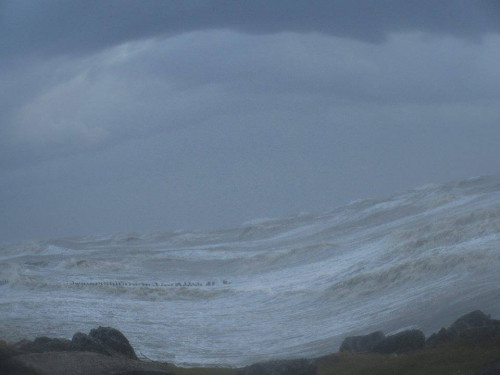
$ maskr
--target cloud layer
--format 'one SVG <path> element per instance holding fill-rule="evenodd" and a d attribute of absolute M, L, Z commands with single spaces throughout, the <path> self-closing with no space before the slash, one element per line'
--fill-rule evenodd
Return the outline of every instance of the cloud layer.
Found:
<path fill-rule="evenodd" d="M 303 211 L 322 211 L 357 198 L 384 195 L 420 184 L 498 172 L 500 133 L 500 69 L 499 9 L 494 1 L 421 2 L 405 1 L 356 2 L 266 2 L 200 1 L 90 2 L 50 1 L 41 3 L 10 1 L 0 3 L 0 77 L 5 89 L 0 92 L 0 195 L 4 209 L 0 219 L 1 235 L 5 240 L 87 233 L 186 227 L 202 229 L 235 225 L 255 217 L 288 215 Z"/>
<path fill-rule="evenodd" d="M 433 33 L 475 38 L 487 33 L 497 33 L 500 29 L 500 6 L 496 0 L 475 1 L 471 0 L 446 1 L 420 0 L 381 0 L 374 2 L 359 0 L 339 1 L 317 0 L 313 1 L 299 0 L 291 2 L 286 0 L 265 1 L 199 0 L 188 1 L 180 0 L 147 0 L 139 2 L 131 0 L 117 0 L 107 1 L 91 0 L 83 2 L 62 0 L 35 2 L 23 0 L 1 2 L 0 44 L 5 55 L 30 54 L 54 55 L 65 54 L 87 54 L 129 41 L 174 35 L 192 31 L 215 29 L 229 29 L 237 31 L 260 34 L 284 32 L 315 32 L 373 42 L 380 42 L 392 33 L 423 31 Z"/>

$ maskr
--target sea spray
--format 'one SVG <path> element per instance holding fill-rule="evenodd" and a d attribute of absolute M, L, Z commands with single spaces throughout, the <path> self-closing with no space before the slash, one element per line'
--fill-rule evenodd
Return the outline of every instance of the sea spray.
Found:
<path fill-rule="evenodd" d="M 0 336 L 9 341 L 38 336 L 70 337 L 76 331 L 87 331 L 99 325 L 117 327 L 128 337 L 134 347 L 151 359 L 173 358 L 175 363 L 210 364 L 216 359 L 218 364 L 241 365 L 271 358 L 314 357 L 336 350 L 344 336 L 368 333 L 379 328 L 389 333 L 412 324 L 426 333 L 437 331 L 450 318 L 478 309 L 500 316 L 500 251 L 500 177 L 484 177 L 440 186 L 432 185 L 408 191 L 387 199 L 360 200 L 324 213 L 250 222 L 241 227 L 204 233 L 184 231 L 77 238 L 6 245 L 0 248 L 0 313 L 3 319 Z"/>

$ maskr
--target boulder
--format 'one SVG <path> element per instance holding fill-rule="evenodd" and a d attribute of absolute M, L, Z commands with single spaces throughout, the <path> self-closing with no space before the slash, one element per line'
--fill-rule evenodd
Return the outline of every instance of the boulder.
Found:
<path fill-rule="evenodd" d="M 107 355 L 111 355 L 100 343 L 90 337 L 86 334 L 79 332 L 74 334 L 71 342 L 72 346 L 72 350 L 77 351 L 95 352 Z"/>
<path fill-rule="evenodd" d="M 434 347 L 445 344 L 454 344 L 459 343 L 470 344 L 475 344 L 500 343 L 500 321 L 492 319 L 490 317 L 479 310 L 476 310 L 459 318 L 448 328 L 443 328 L 438 332 L 431 335 L 426 342 L 426 346 L 430 347 Z"/>
<path fill-rule="evenodd" d="M 116 357 L 123 357 L 138 360 L 134 350 L 125 336 L 119 330 L 109 327 L 100 327 L 90 331 L 89 335 L 79 332 L 74 334 L 72 340 L 44 337 L 38 337 L 33 341 L 27 340 L 23 340 L 13 345 L 12 348 L 21 353 L 34 353 L 57 352 L 73 351 L 86 352 L 94 352 Z M 5 356 L 6 350 L 0 350 L 0 356 Z"/>
<path fill-rule="evenodd" d="M 363 353 L 371 352 L 377 344 L 381 342 L 385 337 L 384 333 L 381 331 L 377 331 L 366 335 L 356 336 L 351 336 L 344 339 L 339 349 L 340 352 L 344 352 Z"/>
<path fill-rule="evenodd" d="M 451 343 L 457 340 L 457 333 L 453 331 L 448 330 L 445 328 L 441 328 L 438 332 L 431 335 L 426 341 L 426 346 L 431 348 L 435 347 L 439 345 Z"/>
<path fill-rule="evenodd" d="M 317 367 L 311 360 L 303 359 L 297 359 L 295 360 L 276 360 L 254 364 L 243 368 L 238 371 L 238 375 L 315 375 L 317 372 Z"/>
<path fill-rule="evenodd" d="M 119 330 L 109 327 L 100 327 L 96 329 L 92 329 L 88 335 L 78 332 L 73 336 L 71 343 L 72 350 L 77 351 L 86 351 L 104 354 L 109 356 L 124 357 L 132 359 L 137 359 L 136 353 L 124 335 Z"/>
<path fill-rule="evenodd" d="M 90 330 L 89 337 L 94 340 L 99 344 L 103 346 L 108 353 L 113 356 L 123 356 L 127 358 L 133 359 L 137 359 L 136 353 L 125 336 L 118 330 L 110 327 L 98 327 L 100 328 Z"/>
<path fill-rule="evenodd" d="M 425 346 L 425 337 L 422 331 L 415 329 L 406 330 L 393 335 L 388 336 L 377 344 L 373 349 L 373 352 L 388 354 L 396 353 L 397 354 L 405 353 L 411 351 L 421 349 Z"/>
<path fill-rule="evenodd" d="M 461 332 L 471 328 L 483 327 L 491 325 L 491 321 L 492 321 L 490 317 L 479 310 L 476 310 L 463 316 L 456 320 L 449 328 L 451 331 Z"/>
<path fill-rule="evenodd" d="M 500 325 L 491 325 L 491 326 L 471 328 L 460 333 L 458 337 L 458 342 L 468 345 L 496 345 L 500 346 Z"/>
<path fill-rule="evenodd" d="M 13 344 L 13 347 L 17 349 L 19 349 L 26 344 L 30 343 L 33 341 L 26 339 L 21 339 L 21 340 Z"/>

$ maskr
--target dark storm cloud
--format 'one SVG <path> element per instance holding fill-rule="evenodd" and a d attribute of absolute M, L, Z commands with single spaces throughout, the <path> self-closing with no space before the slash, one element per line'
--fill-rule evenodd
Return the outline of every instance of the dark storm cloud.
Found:
<path fill-rule="evenodd" d="M 500 31 L 500 2 L 493 0 L 476 1 L 472 0 L 442 1 L 428 0 L 379 0 L 375 1 L 359 0 L 338 1 L 272 0 L 235 1 L 231 0 L 197 0 L 145 1 L 125 0 L 105 1 L 97 0 L 79 1 L 57 0 L 39 2 L 26 0 L 0 2 L 0 35 L 1 55 L 6 56 L 33 53 L 47 55 L 70 54 L 84 54 L 128 41 L 206 29 L 228 29 L 251 33 L 298 32 L 316 32 L 373 42 L 382 41 L 389 33 L 419 31 L 452 35 L 463 37 L 478 37 L 485 33 Z"/>
<path fill-rule="evenodd" d="M 322 211 L 355 199 L 381 195 L 422 184 L 498 172 L 500 59 L 499 4 L 492 1 L 140 1 L 0 1 L 0 206 L 0 240 L 171 227 L 208 228 L 234 225 L 256 217 L 288 215 L 307 210 Z"/>
<path fill-rule="evenodd" d="M 469 101 L 498 101 L 497 84 L 499 80 L 497 38 L 488 38 L 480 45 L 453 38 L 424 38 L 418 35 L 394 35 L 385 44 L 377 45 L 322 35 L 285 33 L 267 36 L 243 35 L 226 31 L 190 33 L 164 40 L 152 40 L 126 44 L 86 58 L 74 59 L 61 58 L 47 60 L 28 68 L 12 69 L 2 75 L 6 82 L 12 81 L 7 90 L 0 94 L 4 99 L 0 103 L 5 109 L 0 114 L 0 168 L 13 168 L 43 160 L 112 145 L 127 139 L 148 136 L 181 127 L 197 127 L 224 122 L 230 117 L 237 124 L 249 113 L 258 112 L 262 114 L 261 122 L 302 121 L 305 125 L 320 122 L 313 114 L 322 112 L 324 118 L 336 118 L 346 113 L 344 121 L 349 121 L 349 113 L 373 111 L 372 105 L 410 107 L 409 116 L 419 111 L 418 107 L 440 104 L 450 106 L 457 113 L 467 112 Z M 496 115 L 493 109 L 482 103 L 479 107 L 483 118 Z"/>

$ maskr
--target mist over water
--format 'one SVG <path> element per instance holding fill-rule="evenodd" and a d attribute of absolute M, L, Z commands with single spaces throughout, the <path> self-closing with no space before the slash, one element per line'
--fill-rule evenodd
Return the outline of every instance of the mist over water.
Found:
<path fill-rule="evenodd" d="M 311 357 L 335 352 L 345 336 L 381 329 L 388 333 L 410 327 L 420 328 L 427 334 L 449 324 L 461 314 L 480 309 L 498 318 L 500 311 L 500 175 L 472 179 L 440 186 L 429 185 L 382 200 L 361 200 L 322 214 L 303 214 L 295 217 L 257 220 L 236 228 L 203 233 L 183 231 L 76 238 L 4 245 L 0 249 L 0 338 L 12 341 L 44 335 L 70 338 L 77 331 L 87 332 L 98 325 L 116 327 L 124 333 L 138 353 L 153 359 L 183 364 L 213 364 L 238 366 L 270 358 Z"/>

